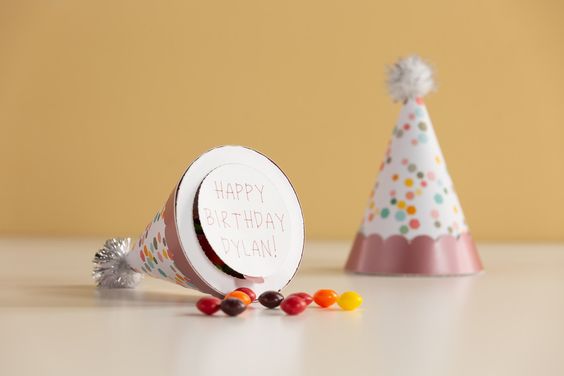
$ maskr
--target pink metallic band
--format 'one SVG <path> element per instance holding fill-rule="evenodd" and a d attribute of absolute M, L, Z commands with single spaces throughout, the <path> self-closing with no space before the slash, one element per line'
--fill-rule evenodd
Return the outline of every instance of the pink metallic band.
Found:
<path fill-rule="evenodd" d="M 469 233 L 464 233 L 458 238 L 448 235 L 443 236 L 436 240 L 428 236 L 419 236 L 411 240 L 399 235 L 395 235 L 385 239 L 376 234 L 366 236 L 358 232 L 346 264 L 345 269 L 352 272 L 372 274 L 408 274 L 434 276 L 460 275 L 473 274 L 483 271 L 483 267 L 472 237 Z"/>
<path fill-rule="evenodd" d="M 163 215 L 165 226 L 165 236 L 169 251 L 172 251 L 172 257 L 175 267 L 200 291 L 214 295 L 218 295 L 198 274 L 191 265 L 186 256 L 185 251 L 182 247 L 178 233 L 176 217 L 176 201 L 178 186 L 177 184 L 173 190 L 166 203 Z"/>

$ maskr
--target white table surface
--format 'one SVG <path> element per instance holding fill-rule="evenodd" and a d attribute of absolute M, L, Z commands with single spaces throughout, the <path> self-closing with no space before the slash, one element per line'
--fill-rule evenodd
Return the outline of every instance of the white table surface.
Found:
<path fill-rule="evenodd" d="M 380 277 L 345 274 L 342 269 L 350 244 L 342 242 L 311 242 L 307 244 L 303 264 L 295 279 L 283 292 L 302 291 L 312 292 L 321 288 L 331 288 L 338 291 L 355 290 L 363 295 L 365 303 L 359 311 L 347 312 L 335 309 L 310 308 L 301 316 L 287 317 L 280 310 L 268 311 L 256 306 L 235 319 L 223 316 L 206 317 L 198 313 L 194 305 L 201 294 L 163 281 L 146 278 L 136 290 L 101 291 L 94 288 L 90 275 L 92 255 L 101 244 L 102 239 L 1 239 L 0 246 L 3 267 L 0 277 L 0 375 L 338 375 L 564 375 L 564 245 L 478 245 L 487 273 L 472 277 L 448 278 Z"/>

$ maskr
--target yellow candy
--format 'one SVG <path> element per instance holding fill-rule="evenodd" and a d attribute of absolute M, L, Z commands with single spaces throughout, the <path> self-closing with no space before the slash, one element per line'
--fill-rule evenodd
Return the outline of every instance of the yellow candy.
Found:
<path fill-rule="evenodd" d="M 349 291 L 340 295 L 337 301 L 337 304 L 343 309 L 348 311 L 353 310 L 354 310 L 359 307 L 362 303 L 362 297 L 357 293 L 353 291 Z"/>

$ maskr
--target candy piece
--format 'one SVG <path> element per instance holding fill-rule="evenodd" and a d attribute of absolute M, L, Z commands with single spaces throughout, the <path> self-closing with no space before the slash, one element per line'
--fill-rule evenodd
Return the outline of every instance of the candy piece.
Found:
<path fill-rule="evenodd" d="M 301 297 L 305 301 L 308 306 L 313 302 L 313 300 L 312 296 L 307 293 L 303 292 L 296 292 L 298 293 L 293 293 L 288 296 L 297 296 Z"/>
<path fill-rule="evenodd" d="M 217 298 L 213 297 L 204 297 L 200 299 L 199 299 L 196 305 L 197 308 L 203 313 L 207 315 L 212 315 L 220 309 L 221 300 Z"/>
<path fill-rule="evenodd" d="M 239 299 L 235 298 L 227 298 L 222 301 L 220 305 L 221 310 L 226 314 L 230 316 L 236 316 L 242 313 L 246 308 L 247 307 L 244 302 Z"/>
<path fill-rule="evenodd" d="M 338 305 L 343 309 L 348 311 L 353 310 L 354 310 L 359 307 L 362 303 L 362 297 L 357 293 L 353 291 L 349 291 L 340 295 L 337 301 Z"/>
<path fill-rule="evenodd" d="M 271 309 L 278 307 L 284 299 L 284 296 L 280 293 L 276 291 L 266 291 L 259 296 L 259 302 L 264 306 Z"/>
<path fill-rule="evenodd" d="M 251 289 L 246 287 L 240 287 L 242 288 L 238 288 L 234 291 L 241 291 L 248 295 L 252 302 L 256 300 L 256 296 L 255 292 Z"/>
<path fill-rule="evenodd" d="M 288 315 L 297 315 L 303 312 L 307 307 L 307 303 L 304 299 L 297 295 L 291 295 L 284 299 L 280 305 L 281 309 Z"/>
<path fill-rule="evenodd" d="M 313 298 L 317 305 L 321 307 L 326 308 L 332 305 L 337 301 L 338 295 L 334 290 L 326 289 L 321 289 L 323 290 L 319 290 L 314 294 Z"/>
<path fill-rule="evenodd" d="M 225 298 L 235 298 L 241 300 L 245 305 L 249 305 L 252 302 L 250 297 L 245 293 L 241 291 L 234 291 L 228 294 L 227 294 Z"/>

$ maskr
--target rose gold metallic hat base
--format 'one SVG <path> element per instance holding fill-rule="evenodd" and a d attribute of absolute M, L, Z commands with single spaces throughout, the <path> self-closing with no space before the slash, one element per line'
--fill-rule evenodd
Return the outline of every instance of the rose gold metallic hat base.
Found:
<path fill-rule="evenodd" d="M 428 236 L 419 236 L 411 240 L 399 235 L 395 235 L 385 239 L 376 234 L 367 236 L 358 232 L 344 270 L 352 272 L 368 274 L 397 275 L 446 276 L 458 276 L 475 274 L 484 270 L 473 239 L 468 232 L 456 237 L 448 235 L 442 236 L 436 240 Z"/>

